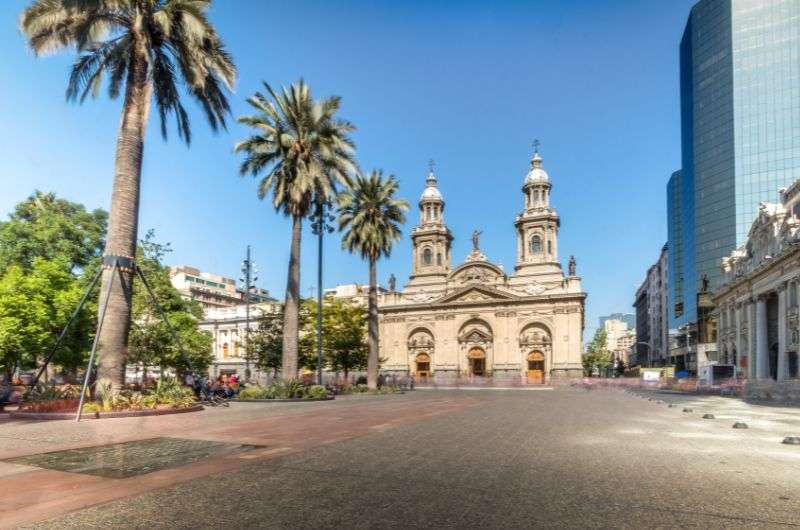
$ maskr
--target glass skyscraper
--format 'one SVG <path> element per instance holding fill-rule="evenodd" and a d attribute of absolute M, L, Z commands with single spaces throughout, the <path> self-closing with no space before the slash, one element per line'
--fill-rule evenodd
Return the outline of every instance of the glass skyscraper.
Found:
<path fill-rule="evenodd" d="M 718 285 L 720 259 L 744 242 L 761 202 L 779 202 L 778 191 L 800 177 L 800 0 L 701 0 L 692 9 L 680 45 L 681 126 L 682 134 L 682 171 L 673 175 L 668 186 L 668 216 L 670 259 L 670 328 L 696 320 L 696 296 L 706 276 L 712 290 Z"/>

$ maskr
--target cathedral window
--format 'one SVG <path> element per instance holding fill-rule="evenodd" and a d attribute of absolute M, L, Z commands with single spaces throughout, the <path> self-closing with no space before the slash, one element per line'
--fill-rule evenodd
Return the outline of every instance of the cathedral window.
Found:
<path fill-rule="evenodd" d="M 550 241 L 548 240 L 547 244 L 547 248 L 548 254 L 552 254 L 552 241 Z"/>
<path fill-rule="evenodd" d="M 431 265 L 432 263 L 432 252 L 430 248 L 426 248 L 423 250 L 423 254 L 422 259 L 423 265 Z"/>
<path fill-rule="evenodd" d="M 534 201 L 536 204 L 539 200 L 539 192 L 540 191 L 536 190 L 534 192 Z"/>
<path fill-rule="evenodd" d="M 542 252 L 542 241 L 540 236 L 534 235 L 531 240 L 531 251 L 534 255 Z"/>
<path fill-rule="evenodd" d="M 442 265 L 442 257 L 441 253 L 437 253 L 437 265 L 440 266 Z"/>

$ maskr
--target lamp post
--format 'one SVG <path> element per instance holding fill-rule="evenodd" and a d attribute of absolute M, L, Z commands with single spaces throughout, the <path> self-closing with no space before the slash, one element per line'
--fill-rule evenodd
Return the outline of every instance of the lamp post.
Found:
<path fill-rule="evenodd" d="M 323 385 L 323 377 L 322 373 L 323 367 L 322 344 L 322 338 L 323 288 L 322 284 L 323 280 L 322 272 L 323 260 L 323 237 L 325 232 L 331 233 L 334 231 L 334 227 L 330 225 L 336 218 L 332 215 L 324 211 L 332 206 L 328 202 L 321 201 L 316 203 L 316 209 L 314 214 L 310 216 L 312 232 L 318 236 L 318 255 L 317 296 L 317 384 Z"/>
<path fill-rule="evenodd" d="M 251 378 L 250 359 L 250 340 L 250 295 L 252 283 L 258 279 L 255 265 L 251 258 L 251 248 L 248 244 L 246 254 L 246 258 L 242 263 L 241 271 L 243 276 L 240 280 L 244 285 L 244 293 L 246 312 L 245 347 L 245 359 L 246 363 L 245 380 L 249 383 Z"/>

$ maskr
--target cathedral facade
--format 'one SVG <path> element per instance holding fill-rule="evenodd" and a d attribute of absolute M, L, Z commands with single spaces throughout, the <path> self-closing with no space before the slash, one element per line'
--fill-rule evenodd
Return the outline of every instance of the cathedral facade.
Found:
<path fill-rule="evenodd" d="M 389 292 L 380 295 L 380 352 L 383 372 L 413 375 L 420 379 L 435 376 L 520 376 L 532 383 L 544 383 L 555 377 L 578 377 L 582 375 L 581 355 L 586 294 L 576 273 L 575 260 L 571 258 L 565 275 L 558 258 L 559 215 L 550 204 L 551 183 L 538 151 L 534 155 L 522 189 L 523 208 L 514 221 L 516 241 L 516 265 L 511 276 L 480 251 L 480 232 L 472 233 L 472 250 L 463 263 L 454 266 L 451 250 L 453 236 L 444 219 L 445 201 L 432 170 L 429 174 L 419 204 L 420 222 L 412 231 L 412 274 L 403 289 L 398 291 L 391 279 Z"/>

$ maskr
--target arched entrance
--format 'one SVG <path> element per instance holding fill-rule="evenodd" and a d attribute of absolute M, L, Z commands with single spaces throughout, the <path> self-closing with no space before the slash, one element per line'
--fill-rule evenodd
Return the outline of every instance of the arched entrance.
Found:
<path fill-rule="evenodd" d="M 416 368 L 416 373 L 417 377 L 422 378 L 426 378 L 430 376 L 430 366 L 431 360 L 430 356 L 426 353 L 418 353 L 415 360 Z"/>
<path fill-rule="evenodd" d="M 470 375 L 475 376 L 486 376 L 486 351 L 479 347 L 472 347 L 468 353 Z"/>
<path fill-rule="evenodd" d="M 532 351 L 527 357 L 527 379 L 529 383 L 535 383 L 540 384 L 544 383 L 545 363 L 545 358 L 543 353 L 539 351 Z"/>

